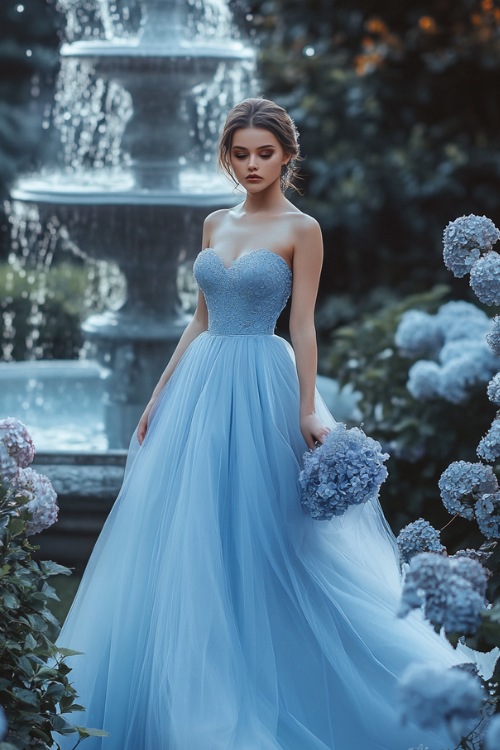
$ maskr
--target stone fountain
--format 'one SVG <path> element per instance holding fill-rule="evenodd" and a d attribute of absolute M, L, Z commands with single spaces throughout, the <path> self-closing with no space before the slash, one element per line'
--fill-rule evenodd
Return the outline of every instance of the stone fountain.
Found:
<path fill-rule="evenodd" d="M 66 40 L 61 49 L 61 67 L 49 131 L 59 134 L 54 159 L 38 173 L 20 178 L 11 193 L 10 215 L 14 240 L 25 256 L 38 256 L 36 267 L 48 266 L 55 253 L 70 250 L 81 257 L 106 260 L 118 266 L 125 282 L 125 300 L 119 309 L 92 315 L 83 323 L 86 357 L 83 362 L 31 362 L 6 365 L 1 377 L 8 388 L 28 369 L 27 380 L 44 409 L 49 383 L 57 382 L 55 412 L 64 411 L 59 383 L 65 381 L 66 402 L 72 400 L 71 432 L 95 417 L 96 405 L 104 401 L 104 442 L 74 452 L 58 445 L 37 455 L 37 468 L 50 477 L 59 495 L 60 521 L 43 535 L 41 553 L 81 568 L 120 487 L 128 442 L 140 415 L 188 319 L 179 299 L 179 272 L 189 267 L 200 247 L 202 220 L 209 211 L 236 203 L 238 198 L 229 182 L 218 174 L 216 159 L 217 140 L 228 108 L 253 92 L 254 52 L 238 38 L 225 0 L 91 0 L 58 0 L 57 6 L 66 16 Z M 11 396 L 7 411 L 21 416 Z"/>
<path fill-rule="evenodd" d="M 227 109 L 251 92 L 254 75 L 254 52 L 237 38 L 227 5 L 221 0 L 149 0 L 143 6 L 139 24 L 122 22 L 126 6 L 129 19 L 138 5 L 98 2 L 94 22 L 100 21 L 102 32 L 97 40 L 77 15 L 85 13 L 84 0 L 60 0 L 59 7 L 67 13 L 67 41 L 61 47 L 61 67 L 54 117 L 62 138 L 62 164 L 18 181 L 12 192 L 12 215 L 18 222 L 35 210 L 46 232 L 63 226 L 80 253 L 87 257 L 116 261 L 126 280 L 126 300 L 119 310 L 91 316 L 82 327 L 91 351 L 105 369 L 105 431 L 109 448 L 125 448 L 142 411 L 187 321 L 178 296 L 178 275 L 180 264 L 190 262 L 200 248 L 202 220 L 213 209 L 233 204 L 237 200 L 230 183 L 217 172 L 216 155 L 217 140 Z"/>

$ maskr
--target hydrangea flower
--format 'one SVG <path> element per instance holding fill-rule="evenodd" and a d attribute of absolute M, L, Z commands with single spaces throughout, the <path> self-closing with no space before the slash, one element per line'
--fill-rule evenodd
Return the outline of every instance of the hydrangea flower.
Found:
<path fill-rule="evenodd" d="M 38 533 L 52 525 L 57 519 L 58 515 L 57 496 L 49 479 L 44 475 L 35 472 L 32 468 L 20 468 L 16 483 L 16 497 L 28 497 L 28 502 L 24 507 L 31 513 L 31 518 L 28 522 L 26 528 L 27 535 L 32 535 Z"/>
<path fill-rule="evenodd" d="M 408 356 L 417 356 L 427 354 L 432 354 L 438 350 L 442 344 L 443 339 L 440 327 L 435 316 L 419 310 L 408 310 L 403 314 L 395 334 L 395 341 L 396 345 L 401 352 Z"/>
<path fill-rule="evenodd" d="M 500 371 L 492 379 L 489 383 L 487 387 L 487 394 L 490 401 L 495 404 L 500 405 Z"/>
<path fill-rule="evenodd" d="M 25 468 L 32 462 L 35 454 L 35 448 L 29 432 L 22 422 L 12 417 L 8 417 L 0 421 L 0 477 L 13 481 L 17 474 L 17 467 Z"/>
<path fill-rule="evenodd" d="M 408 311 L 407 326 L 403 317 L 401 324 L 401 334 L 397 339 L 397 343 L 404 345 L 407 353 L 418 355 L 418 347 L 427 343 L 429 348 L 434 341 L 434 356 L 439 360 L 417 360 L 409 370 L 407 388 L 416 400 L 426 400 L 439 397 L 453 403 L 460 403 L 468 399 L 470 388 L 485 382 L 498 371 L 499 363 L 497 356 L 493 353 L 486 340 L 486 336 L 492 324 L 487 315 L 473 304 L 461 301 L 443 304 L 435 316 L 420 317 L 425 314 L 418 311 Z M 434 334 L 435 338 L 431 340 L 430 325 L 433 320 L 440 332 Z M 418 336 L 417 327 L 420 319 L 423 326 L 422 341 Z M 436 345 L 440 339 L 442 343 L 441 348 Z"/>
<path fill-rule="evenodd" d="M 446 267 L 457 277 L 464 277 L 479 259 L 482 252 L 487 252 L 500 237 L 500 233 L 492 221 L 485 216 L 481 217 L 472 214 L 460 217 L 448 224 L 444 231 L 443 238 L 444 245 L 443 256 Z"/>
<path fill-rule="evenodd" d="M 21 421 L 11 417 L 0 420 L 0 439 L 7 448 L 11 456 L 14 457 L 19 467 L 24 468 L 28 466 L 33 460 L 35 455 L 35 447 L 31 437 L 26 427 Z"/>
<path fill-rule="evenodd" d="M 491 467 L 478 463 L 473 463 L 462 461 L 452 463 L 442 474 L 438 484 L 441 494 L 442 502 L 449 513 L 453 515 L 457 514 L 469 520 L 474 517 L 474 505 L 483 494 L 495 492 L 499 489 L 496 477 Z"/>
<path fill-rule="evenodd" d="M 4 443 L 0 441 L 0 482 L 3 480 L 10 482 L 14 481 L 18 474 L 19 468 L 14 457 L 10 455 L 8 449 Z"/>
<path fill-rule="evenodd" d="M 446 553 L 446 548 L 441 544 L 440 537 L 440 532 L 433 527 L 427 520 L 420 518 L 406 526 L 398 533 L 397 542 L 402 561 L 407 563 L 416 554 L 427 551 L 429 552 Z"/>
<path fill-rule="evenodd" d="M 448 558 L 443 555 L 430 552 L 417 553 L 411 560 L 409 568 L 405 576 L 400 605 L 397 614 L 401 617 L 405 616 L 413 609 L 420 607 L 426 600 L 426 592 L 436 589 L 440 583 L 448 579 L 450 571 Z"/>
<path fill-rule="evenodd" d="M 481 613 L 486 605 L 485 599 L 462 577 L 452 574 L 447 581 L 429 595 L 424 610 L 424 615 L 437 630 L 444 626 L 446 633 L 458 633 L 462 635 L 471 635 L 475 633 L 481 624 Z"/>
<path fill-rule="evenodd" d="M 491 462 L 495 461 L 500 455 L 500 418 L 495 418 L 489 430 L 479 443 L 477 450 L 478 457 L 486 461 Z"/>
<path fill-rule="evenodd" d="M 441 368 L 439 373 L 438 392 L 443 399 L 451 403 L 458 404 L 467 400 L 470 389 L 479 382 L 483 380 L 484 371 L 478 361 L 470 356 L 465 355 L 449 362 Z"/>
<path fill-rule="evenodd" d="M 419 360 L 412 365 L 408 373 L 408 378 L 407 387 L 412 396 L 417 400 L 427 400 L 437 396 L 439 393 L 440 367 L 436 362 L 425 360 Z"/>
<path fill-rule="evenodd" d="M 466 339 L 475 339 L 486 334 L 490 325 L 490 319 L 483 310 L 471 303 L 459 300 L 446 303 L 442 305 L 436 314 L 436 320 L 442 333 L 443 340 L 447 342 Z"/>
<path fill-rule="evenodd" d="M 467 399 L 470 388 L 486 381 L 498 370 L 499 362 L 490 350 L 482 332 L 480 340 L 471 340 L 465 339 L 452 341 L 445 344 L 440 353 L 440 359 L 443 364 L 439 373 L 438 391 L 442 398 L 453 403 L 460 403 Z"/>
<path fill-rule="evenodd" d="M 366 502 L 378 489 L 387 476 L 387 470 L 383 463 L 389 456 L 383 452 L 379 443 L 368 436 L 358 428 L 347 429 L 344 424 L 338 423 L 324 439 L 323 444 L 311 451 L 307 451 L 303 456 L 304 467 L 299 476 L 299 481 L 302 493 L 301 503 L 314 519 L 329 520 L 334 515 L 342 515 L 350 505 Z"/>
<path fill-rule="evenodd" d="M 475 516 L 481 533 L 488 539 L 500 539 L 500 491 L 493 493 L 486 493 L 476 502 L 475 509 Z"/>
<path fill-rule="evenodd" d="M 462 555 L 458 553 L 448 558 L 450 565 L 450 570 L 455 574 L 460 576 L 470 583 L 474 590 L 484 598 L 486 594 L 487 581 L 491 574 L 491 571 L 484 567 L 479 559 L 474 559 L 470 556 Z"/>
<path fill-rule="evenodd" d="M 484 551 L 472 548 L 467 548 L 456 551 L 452 558 L 457 559 L 463 557 L 477 561 L 484 565 L 488 559 L 490 553 L 484 552 Z"/>
<path fill-rule="evenodd" d="M 400 682 L 400 704 L 403 721 L 412 721 L 425 729 L 436 729 L 445 726 L 456 743 L 471 731 L 480 718 L 483 696 L 480 680 L 466 672 L 454 669 L 448 669 L 430 664 L 411 664 L 405 671 Z"/>
<path fill-rule="evenodd" d="M 498 750 L 500 747 L 500 715 L 496 713 L 491 719 L 489 723 L 486 731 L 485 740 L 485 750 Z"/>
<path fill-rule="evenodd" d="M 491 325 L 490 331 L 486 336 L 486 340 L 490 348 L 496 356 L 500 356 L 500 316 L 496 315 L 493 319 Z"/>
<path fill-rule="evenodd" d="M 475 263 L 470 273 L 470 285 L 473 290 L 480 301 L 488 305 L 496 305 L 500 304 L 500 255 L 492 250 Z"/>
<path fill-rule="evenodd" d="M 435 553 L 419 553 L 412 558 L 404 582 L 398 616 L 404 617 L 413 609 L 424 606 L 424 615 L 438 632 L 443 627 L 449 633 L 474 634 L 481 623 L 481 613 L 486 605 L 485 595 L 488 573 L 479 562 L 465 557 L 451 558 Z"/>
<path fill-rule="evenodd" d="M 485 335 L 485 330 L 482 333 L 482 339 L 456 339 L 446 342 L 439 353 L 438 359 L 442 366 L 457 360 L 469 359 L 474 360 L 478 359 L 485 362 L 495 372 L 500 363 L 490 350 L 486 342 Z"/>
<path fill-rule="evenodd" d="M 483 310 L 473 303 L 463 300 L 452 300 L 441 305 L 436 314 L 436 318 L 445 338 L 449 327 L 449 326 L 458 320 L 462 322 L 462 326 L 467 322 L 480 323 L 484 323 L 488 324 L 489 318 Z"/>

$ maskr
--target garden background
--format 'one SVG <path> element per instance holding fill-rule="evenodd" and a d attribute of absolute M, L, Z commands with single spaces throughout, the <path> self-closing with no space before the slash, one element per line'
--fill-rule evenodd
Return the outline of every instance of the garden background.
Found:
<path fill-rule="evenodd" d="M 239 26 L 258 48 L 260 92 L 284 105 L 294 118 L 301 135 L 303 162 L 302 196 L 292 196 L 299 207 L 319 219 L 325 236 L 325 259 L 317 315 L 321 372 L 353 384 L 364 396 L 360 404 L 365 432 L 395 448 L 388 465 L 390 477 L 382 489 L 381 502 L 395 532 L 421 515 L 440 529 L 450 520 L 439 499 L 438 478 L 453 459 L 475 460 L 475 447 L 493 418 L 483 384 L 459 404 L 440 399 L 427 403 L 416 402 L 405 386 L 412 359 L 401 355 L 394 345 L 394 334 L 404 309 L 417 308 L 434 313 L 445 300 L 464 299 L 479 305 L 464 279 L 454 280 L 442 261 L 442 231 L 448 222 L 465 213 L 485 214 L 500 224 L 500 7 L 491 0 L 445 0 L 396 4 L 387 0 L 259 0 L 249 3 L 236 0 L 231 4 Z M 58 62 L 58 14 L 45 0 L 31 0 L 25 5 L 7 0 L 0 7 L 0 198 L 8 198 L 9 186 L 17 175 L 41 164 L 49 146 L 43 127 L 44 102 L 52 102 Z M 74 358 L 80 346 L 78 294 L 72 292 L 85 282 L 76 260 L 71 275 L 54 273 L 55 285 L 46 301 L 41 344 L 45 357 Z M 7 291 L 8 255 L 12 247 L 5 215 L 0 216 L 0 292 L 2 313 L 16 312 L 16 339 L 7 356 L 20 359 L 34 355 L 26 347 L 30 314 L 27 293 L 36 281 L 27 279 Z M 473 525 L 458 518 L 441 536 L 449 551 L 482 543 Z"/>

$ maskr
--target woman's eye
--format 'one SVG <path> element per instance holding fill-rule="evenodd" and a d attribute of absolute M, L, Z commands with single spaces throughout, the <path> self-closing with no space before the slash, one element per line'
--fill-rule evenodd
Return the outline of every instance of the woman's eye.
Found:
<path fill-rule="evenodd" d="M 266 154 L 261 154 L 261 157 L 265 159 L 267 159 L 271 158 L 272 154 L 270 153 L 264 153 Z"/>
<path fill-rule="evenodd" d="M 244 154 L 235 154 L 235 158 L 237 159 L 241 159 L 245 158 L 246 155 Z"/>

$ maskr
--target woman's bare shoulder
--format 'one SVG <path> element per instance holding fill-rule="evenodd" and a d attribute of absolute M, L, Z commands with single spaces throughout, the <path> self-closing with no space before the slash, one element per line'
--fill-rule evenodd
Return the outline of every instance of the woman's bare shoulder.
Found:
<path fill-rule="evenodd" d="M 317 238 L 321 236 L 321 230 L 318 221 L 310 215 L 298 210 L 290 211 L 287 215 L 287 219 L 290 223 L 294 236 L 299 239 L 310 238 Z"/>
<path fill-rule="evenodd" d="M 228 208 L 225 208 L 214 211 L 208 215 L 206 217 L 204 221 L 204 227 L 210 229 L 217 227 L 223 220 L 227 214 L 229 210 Z"/>

